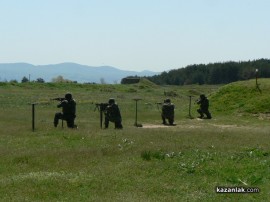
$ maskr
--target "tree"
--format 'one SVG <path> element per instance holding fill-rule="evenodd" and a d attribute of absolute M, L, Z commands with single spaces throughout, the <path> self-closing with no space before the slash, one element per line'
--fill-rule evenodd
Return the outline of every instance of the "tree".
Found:
<path fill-rule="evenodd" d="M 45 83 L 44 79 L 42 78 L 37 78 L 36 81 L 38 83 Z"/>
<path fill-rule="evenodd" d="M 169 72 L 163 72 L 159 75 L 146 78 L 157 84 L 174 85 L 199 84 L 225 84 L 236 81 L 250 79 L 255 77 L 255 70 L 258 69 L 258 76 L 261 78 L 270 78 L 270 59 L 261 59 L 259 60 L 250 61 L 242 62 L 235 62 L 231 61 L 222 63 L 211 63 L 206 65 L 202 64 L 196 65 L 190 65 L 183 68 L 167 71 Z"/>
<path fill-rule="evenodd" d="M 52 82 L 55 83 L 72 83 L 72 81 L 67 79 L 64 79 L 63 76 L 60 75 L 58 76 L 57 77 L 52 79 Z"/>
<path fill-rule="evenodd" d="M 10 80 L 9 83 L 18 83 L 18 81 L 14 79 L 12 80 Z"/>
<path fill-rule="evenodd" d="M 24 76 L 21 81 L 21 83 L 25 83 L 30 81 L 29 80 L 28 78 Z"/>
<path fill-rule="evenodd" d="M 106 84 L 105 79 L 104 78 L 100 78 L 100 83 L 102 84 Z"/>

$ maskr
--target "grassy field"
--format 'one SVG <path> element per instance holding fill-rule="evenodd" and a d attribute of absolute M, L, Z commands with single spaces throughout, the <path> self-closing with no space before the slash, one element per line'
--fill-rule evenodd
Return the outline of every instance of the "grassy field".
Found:
<path fill-rule="evenodd" d="M 270 197 L 270 126 L 268 113 L 270 109 L 270 80 L 261 78 L 260 83 L 261 93 L 255 88 L 255 80 L 234 83 L 224 86 L 157 86 L 147 81 L 132 85 L 103 85 L 35 83 L 14 84 L 0 83 L 1 118 L 0 127 L 0 201 L 268 201 Z M 53 122 L 54 113 L 60 111 L 56 107 L 57 103 L 49 98 L 62 97 L 67 91 L 72 92 L 77 102 L 77 130 L 71 130 L 66 127 L 53 128 Z M 95 108 L 95 103 L 107 102 L 110 97 L 114 97 L 120 107 L 123 119 L 124 130 L 115 130 L 112 123 L 106 131 L 99 128 L 99 113 Z M 210 110 L 213 116 L 212 120 L 189 119 L 189 96 L 193 96 L 192 100 L 191 115 L 197 118 L 195 101 L 201 93 L 205 93 L 210 98 Z M 172 127 L 161 125 L 160 110 L 155 103 L 162 101 L 169 96 L 176 106 L 175 117 L 177 125 Z M 216 193 L 216 186 L 239 187 L 256 187 L 260 189 L 260 193 L 250 193 L 240 194 L 236 193 L 226 194 Z M 38 103 L 36 107 L 36 130 L 32 133 L 31 122 L 31 105 L 34 101 Z M 138 122 L 142 124 L 142 128 L 134 127 L 135 117 L 135 103 L 133 98 L 143 98 L 138 103 Z"/>

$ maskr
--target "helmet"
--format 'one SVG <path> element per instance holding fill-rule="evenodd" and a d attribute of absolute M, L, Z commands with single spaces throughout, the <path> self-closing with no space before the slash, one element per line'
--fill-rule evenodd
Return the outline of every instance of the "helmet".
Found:
<path fill-rule="evenodd" d="M 165 98 L 165 103 L 170 103 L 171 101 L 168 97 L 166 100 Z"/>
<path fill-rule="evenodd" d="M 200 97 L 201 99 L 205 99 L 207 97 L 203 94 L 201 94 Z"/>
<path fill-rule="evenodd" d="M 115 103 L 115 99 L 114 98 L 110 98 L 108 102 L 110 104 L 114 104 Z"/>
<path fill-rule="evenodd" d="M 66 92 L 65 97 L 67 100 L 71 100 L 72 98 L 72 94 L 71 93 L 67 93 Z"/>

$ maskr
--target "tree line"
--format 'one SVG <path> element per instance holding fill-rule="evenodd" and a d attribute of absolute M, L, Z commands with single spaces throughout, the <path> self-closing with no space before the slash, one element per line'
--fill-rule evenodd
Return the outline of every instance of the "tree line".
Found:
<path fill-rule="evenodd" d="M 258 60 L 249 61 L 233 62 L 234 61 L 220 63 L 198 64 L 190 65 L 183 68 L 167 71 L 169 72 L 163 72 L 159 75 L 152 76 L 146 78 L 153 82 L 160 85 L 173 85 L 204 84 L 225 84 L 241 80 L 246 80 L 254 78 L 257 76 L 263 78 L 270 78 L 270 59 L 260 59 Z M 256 68 L 258 71 L 256 74 Z"/>
<path fill-rule="evenodd" d="M 54 83 L 77 83 L 77 81 L 73 81 L 68 79 L 66 79 L 62 76 L 60 75 L 56 77 L 51 79 L 51 82 Z M 30 82 L 37 83 L 46 83 L 44 79 L 42 78 L 38 78 L 35 80 L 31 80 L 31 82 L 29 77 L 28 79 L 25 75 L 21 80 L 21 83 L 26 83 Z M 18 83 L 20 82 L 15 79 L 13 79 L 8 82 L 10 83 Z M 6 83 L 9 81 L 4 81 L 4 83 Z"/>

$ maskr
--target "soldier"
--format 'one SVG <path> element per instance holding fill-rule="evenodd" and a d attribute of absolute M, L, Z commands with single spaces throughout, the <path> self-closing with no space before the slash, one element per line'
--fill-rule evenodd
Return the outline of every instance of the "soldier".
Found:
<path fill-rule="evenodd" d="M 57 127 L 59 120 L 60 119 L 65 120 L 67 123 L 68 128 L 78 128 L 76 127 L 78 126 L 74 125 L 74 121 L 76 117 L 76 101 L 72 98 L 72 94 L 71 93 L 67 93 L 65 96 L 57 106 L 58 108 L 62 108 L 62 113 L 60 112 L 55 114 L 54 121 L 54 126 Z"/>
<path fill-rule="evenodd" d="M 201 105 L 200 106 L 200 107 L 201 108 L 196 111 L 201 115 L 197 118 L 202 118 L 200 119 L 204 118 L 204 114 L 205 114 L 207 119 L 211 119 L 212 118 L 211 114 L 208 109 L 209 107 L 209 101 L 205 95 L 203 94 L 201 94 L 200 97 L 201 98 L 197 100 L 197 104 Z"/>
<path fill-rule="evenodd" d="M 115 100 L 114 98 L 110 98 L 108 102 L 110 104 L 106 107 L 105 114 L 105 129 L 107 129 L 109 125 L 109 121 L 114 122 L 115 126 L 115 129 L 122 129 L 123 127 L 121 122 L 122 122 L 121 114 L 118 106 L 115 102 Z"/>
<path fill-rule="evenodd" d="M 164 125 L 167 125 L 166 119 L 168 119 L 170 125 L 173 125 L 174 121 L 174 109 L 175 107 L 173 103 L 171 103 L 171 100 L 167 98 L 164 102 L 162 106 L 162 115 L 161 113 L 162 120 Z"/>

